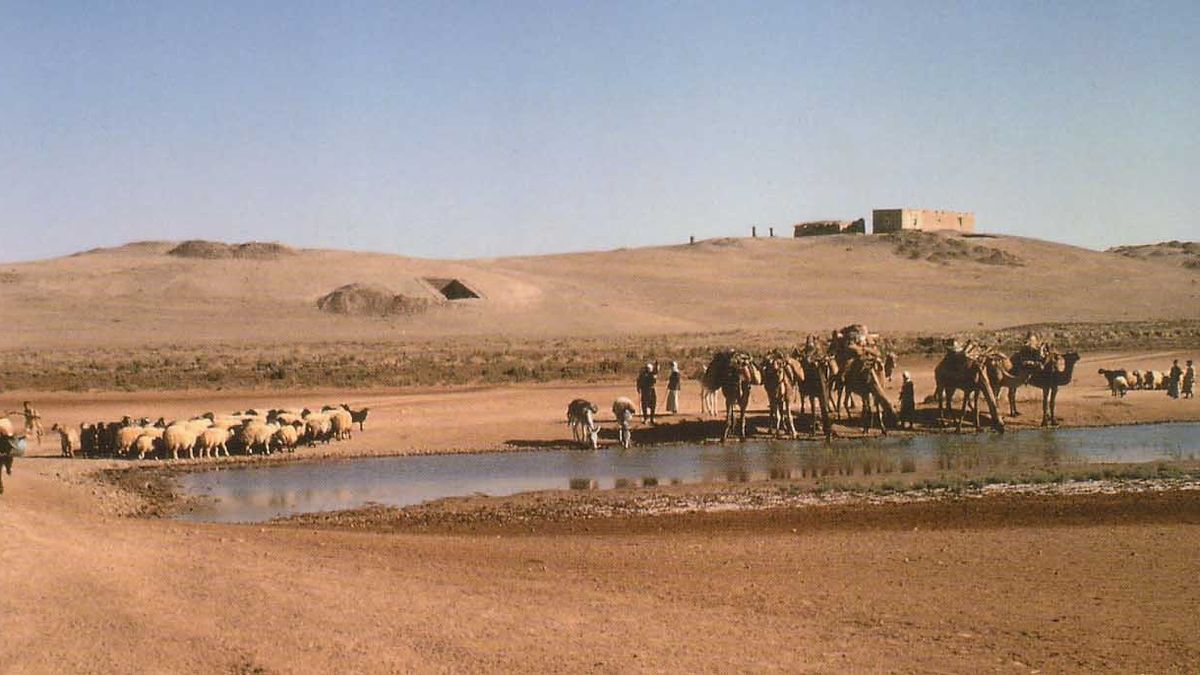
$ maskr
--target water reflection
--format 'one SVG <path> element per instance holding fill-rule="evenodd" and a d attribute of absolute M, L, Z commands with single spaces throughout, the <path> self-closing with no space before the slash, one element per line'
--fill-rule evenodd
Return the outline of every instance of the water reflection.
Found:
<path fill-rule="evenodd" d="M 809 442 L 777 442 L 674 446 L 633 450 L 559 451 L 375 458 L 215 471 L 184 476 L 180 482 L 187 493 L 212 497 L 211 504 L 183 517 L 197 520 L 254 521 L 291 513 L 350 508 L 372 502 L 399 507 L 445 497 L 475 494 L 504 495 L 518 492 L 566 488 L 572 490 L 622 489 L 704 482 L 744 483 L 757 480 L 813 479 L 932 472 L 992 471 L 998 469 L 1056 468 L 1084 462 L 1141 462 L 1196 459 L 1200 452 L 1200 423 L 1147 425 L 1101 429 L 1038 430 L 1007 434 L 951 435 L 839 441 L 829 445 Z"/>

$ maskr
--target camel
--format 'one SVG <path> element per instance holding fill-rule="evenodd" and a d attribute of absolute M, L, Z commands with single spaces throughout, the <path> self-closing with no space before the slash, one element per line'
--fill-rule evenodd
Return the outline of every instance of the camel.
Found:
<path fill-rule="evenodd" d="M 847 411 L 852 407 L 852 396 L 856 395 L 863 399 L 863 414 L 864 432 L 868 432 L 873 421 L 877 420 L 882 433 L 886 434 L 887 428 L 896 426 L 896 414 L 882 387 L 881 378 L 883 374 L 885 358 L 877 346 L 878 336 L 870 333 L 864 325 L 853 324 L 833 333 L 830 343 L 830 350 L 837 364 L 837 371 L 835 387 L 838 391 L 834 405 L 839 414 L 844 400 Z"/>
<path fill-rule="evenodd" d="M 972 397 L 982 393 L 989 407 L 993 428 L 1002 434 L 1005 425 L 998 414 L 995 395 L 988 376 L 988 364 L 992 359 L 988 359 L 986 355 L 973 355 L 969 346 L 964 350 L 949 350 L 935 368 L 939 419 L 952 411 L 954 393 L 960 389 L 963 393 L 963 402 L 955 431 L 961 432 L 963 421 L 969 401 Z M 976 429 L 980 428 L 978 405 L 976 403 L 975 422 Z"/>
<path fill-rule="evenodd" d="M 877 421 L 882 434 L 886 435 L 888 427 L 895 428 L 897 419 L 895 412 L 882 386 L 883 361 L 878 355 L 870 352 L 865 352 L 846 363 L 842 372 L 842 379 L 847 395 L 853 394 L 862 398 L 863 404 L 862 419 L 864 433 L 868 433 L 873 423 Z"/>
<path fill-rule="evenodd" d="M 763 384 L 769 400 L 771 426 L 774 433 L 780 434 L 786 431 L 793 439 L 797 435 L 791 411 L 791 403 L 793 392 L 803 385 L 804 373 L 803 367 L 798 360 L 786 356 L 778 350 L 773 350 L 764 359 L 761 367 Z"/>
<path fill-rule="evenodd" d="M 1028 381 L 1031 385 L 1042 389 L 1043 413 L 1042 426 L 1058 426 L 1058 421 L 1055 412 L 1056 395 L 1059 387 L 1068 385 L 1071 381 L 1074 368 L 1081 356 L 1076 352 L 1070 352 L 1062 355 L 1051 354 L 1042 370 L 1032 374 Z"/>
<path fill-rule="evenodd" d="M 793 350 L 792 357 L 800 363 L 803 376 L 798 383 L 801 402 L 801 413 L 804 409 L 804 400 L 808 399 L 813 422 L 812 430 L 814 434 L 819 423 L 826 439 L 831 440 L 833 432 L 829 416 L 831 384 L 838 371 L 836 360 L 819 347 L 814 338 L 810 337 L 803 349 Z M 818 404 L 821 416 L 817 417 Z"/>
<path fill-rule="evenodd" d="M 740 437 L 745 440 L 746 434 L 745 415 L 752 386 L 762 383 L 761 373 L 755 365 L 751 356 L 744 352 L 728 350 L 715 353 L 704 374 L 702 385 L 711 390 L 720 390 L 724 396 L 726 412 L 726 423 L 721 440 L 725 442 L 735 426 L 734 405 L 739 409 L 738 427 Z"/>

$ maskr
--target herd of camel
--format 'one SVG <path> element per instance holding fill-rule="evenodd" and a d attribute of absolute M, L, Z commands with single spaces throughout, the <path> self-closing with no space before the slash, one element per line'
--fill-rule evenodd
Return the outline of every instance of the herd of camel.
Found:
<path fill-rule="evenodd" d="M 899 418 L 883 388 L 882 379 L 890 376 L 896 357 L 882 349 L 879 336 L 868 332 L 865 326 L 856 323 L 834 332 L 827 341 L 810 335 L 803 346 L 787 352 L 776 349 L 759 358 L 740 350 L 721 350 L 712 357 L 700 380 L 705 390 L 722 393 L 725 403 L 725 425 L 720 439 L 724 442 L 735 430 L 742 439 L 746 437 L 746 410 L 753 386 L 762 386 L 767 394 L 772 434 L 798 436 L 792 410 L 798 398 L 802 413 L 807 402 L 812 415 L 812 433 L 823 433 L 826 439 L 832 438 L 831 411 L 838 415 L 852 407 L 855 396 L 862 402 L 862 421 L 864 433 L 876 425 L 884 433 L 898 425 Z M 1040 343 L 1031 335 L 1024 346 L 1011 355 L 970 342 L 963 346 L 952 344 L 935 368 L 936 391 L 932 399 L 937 402 L 939 420 L 952 416 L 955 393 L 963 393 L 956 427 L 960 432 L 969 406 L 974 406 L 974 426 L 981 429 L 979 400 L 982 396 L 988 410 L 992 429 L 1005 431 L 997 403 L 1001 390 L 1006 387 L 1010 416 L 1018 416 L 1016 390 L 1027 385 L 1042 389 L 1042 426 L 1057 426 L 1055 408 L 1058 388 L 1070 384 L 1079 353 L 1060 353 Z M 576 434 L 576 440 L 594 445 L 593 420 L 578 400 L 568 410 L 568 420 Z"/>
<path fill-rule="evenodd" d="M 811 402 L 815 431 L 821 430 L 828 439 L 832 434 L 828 411 L 849 408 L 855 396 L 861 400 L 864 432 L 877 425 L 883 433 L 897 425 L 897 415 L 881 383 L 892 357 L 881 349 L 879 337 L 868 332 L 865 326 L 855 324 L 834 332 L 827 342 L 810 335 L 804 346 L 788 354 L 776 349 L 757 362 L 748 353 L 730 350 L 715 354 L 704 374 L 703 386 L 723 392 L 727 419 L 722 441 L 736 429 L 745 438 L 745 412 L 752 385 L 761 384 L 766 391 L 769 403 L 772 431 L 797 436 L 790 409 L 794 393 Z M 1002 433 L 1005 428 L 996 404 L 1002 388 L 1008 387 L 1009 414 L 1017 417 L 1016 390 L 1026 384 L 1043 390 L 1043 426 L 1058 425 L 1055 409 L 1058 388 L 1070 383 L 1079 354 L 1072 352 L 1061 354 L 1040 344 L 1033 337 L 1011 357 L 997 350 L 972 343 L 951 346 L 934 369 L 939 419 L 952 413 L 955 393 L 963 393 L 957 427 L 960 431 L 969 405 L 974 404 L 976 428 L 980 427 L 978 399 L 982 396 L 988 408 L 992 428 Z"/>

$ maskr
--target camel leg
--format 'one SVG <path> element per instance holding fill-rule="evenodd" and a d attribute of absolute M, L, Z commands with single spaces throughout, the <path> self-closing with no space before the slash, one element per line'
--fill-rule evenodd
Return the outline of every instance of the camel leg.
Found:
<path fill-rule="evenodd" d="M 790 397 L 785 397 L 783 403 L 783 413 L 785 417 L 786 425 L 786 430 L 791 438 L 795 439 L 798 435 L 795 426 L 790 404 Z"/>
<path fill-rule="evenodd" d="M 746 409 L 748 405 L 748 395 L 742 398 L 739 402 L 739 418 L 740 438 L 745 441 L 746 438 Z"/>
<path fill-rule="evenodd" d="M 1008 390 L 1008 399 L 1010 406 L 1010 415 L 1014 417 L 1020 416 L 1020 413 L 1017 408 L 1016 403 L 1016 385 L 1009 385 Z"/>
<path fill-rule="evenodd" d="M 734 422 L 733 401 L 727 398 L 726 401 L 726 422 L 721 440 L 723 444 L 727 440 L 728 436 L 732 430 Z"/>
<path fill-rule="evenodd" d="M 961 433 L 961 429 L 965 416 L 967 405 L 970 399 L 968 392 L 964 391 L 963 396 L 963 400 L 959 416 L 957 421 L 956 430 L 957 433 Z"/>
<path fill-rule="evenodd" d="M 1056 403 L 1057 387 L 1052 387 L 1050 391 L 1050 420 L 1052 426 L 1058 426 L 1059 422 L 1056 416 Z"/>
<path fill-rule="evenodd" d="M 1042 392 L 1043 394 L 1042 400 L 1043 416 L 1041 423 L 1041 426 L 1049 426 L 1049 388 L 1043 388 Z"/>

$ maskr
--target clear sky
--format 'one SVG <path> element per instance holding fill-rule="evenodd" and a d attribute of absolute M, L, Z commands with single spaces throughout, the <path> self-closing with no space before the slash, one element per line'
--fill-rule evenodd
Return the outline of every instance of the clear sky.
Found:
<path fill-rule="evenodd" d="M 734 2 L 253 2 L 0 2 L 0 260 L 32 259 L 140 239 L 278 240 L 297 245 L 365 249 L 432 257 L 468 257 L 638 246 L 746 233 L 750 225 L 785 227 L 803 219 L 868 217 L 872 208 L 905 206 L 976 211 L 979 229 L 1099 246 L 1200 236 L 1200 2 Z"/>

